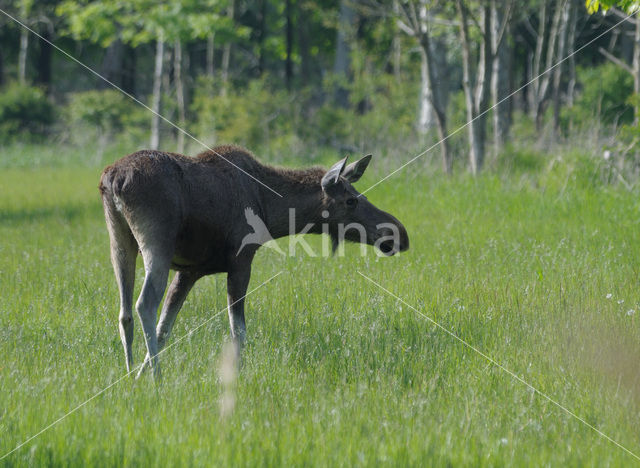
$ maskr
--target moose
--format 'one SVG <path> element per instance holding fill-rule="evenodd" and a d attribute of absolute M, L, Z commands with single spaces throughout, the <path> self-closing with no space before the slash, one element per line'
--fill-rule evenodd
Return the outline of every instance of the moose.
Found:
<path fill-rule="evenodd" d="M 296 170 L 272 167 L 261 163 L 248 151 L 236 146 L 220 146 L 193 157 L 160 151 L 144 150 L 128 155 L 104 169 L 99 184 L 110 241 L 110 253 L 120 296 L 119 331 L 125 354 L 127 369 L 130 373 L 133 365 L 132 348 L 134 325 L 132 311 L 136 258 L 139 251 L 143 259 L 145 278 L 135 307 L 144 332 L 147 354 L 138 376 L 149 366 L 156 378 L 161 376 L 156 355 L 164 346 L 180 309 L 196 281 L 205 275 L 227 273 L 227 300 L 232 340 L 240 350 L 246 338 L 244 299 L 250 278 L 252 261 L 260 243 L 241 243 L 252 230 L 243 215 L 248 209 L 260 218 L 274 239 L 298 233 L 329 233 L 334 247 L 343 239 L 373 245 L 387 256 L 409 248 L 408 232 L 395 217 L 377 208 L 351 186 L 363 175 L 371 159 L 371 154 L 347 166 L 347 156 L 327 170 L 317 167 Z M 165 291 L 170 268 L 176 271 L 167 294 L 156 326 L 157 311 Z M 364 235 L 339 228 L 346 223 L 355 223 L 362 227 Z M 289 222 L 292 208 L 296 215 L 295 223 Z"/>

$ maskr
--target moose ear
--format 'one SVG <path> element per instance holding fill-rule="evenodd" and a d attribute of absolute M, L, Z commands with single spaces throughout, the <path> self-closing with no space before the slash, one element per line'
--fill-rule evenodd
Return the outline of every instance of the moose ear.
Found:
<path fill-rule="evenodd" d="M 325 190 L 330 187 L 336 184 L 339 180 L 340 176 L 344 170 L 348 157 L 347 155 L 345 158 L 339 161 L 330 168 L 325 174 L 322 179 L 321 183 L 323 190 Z"/>
<path fill-rule="evenodd" d="M 363 174 L 371 161 L 372 155 L 370 154 L 357 161 L 347 166 L 342 174 L 342 176 L 348 180 L 349 182 L 353 183 L 360 179 Z"/>

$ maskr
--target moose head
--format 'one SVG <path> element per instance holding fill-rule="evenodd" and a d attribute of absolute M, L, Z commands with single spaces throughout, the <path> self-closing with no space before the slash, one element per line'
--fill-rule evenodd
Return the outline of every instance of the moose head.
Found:
<path fill-rule="evenodd" d="M 374 206 L 366 197 L 355 189 L 352 184 L 358 181 L 364 173 L 371 160 L 372 155 L 368 155 L 357 161 L 347 165 L 348 156 L 334 164 L 325 174 L 322 179 L 321 184 L 324 196 L 323 200 L 324 216 L 328 224 L 334 251 L 340 243 L 345 240 L 373 245 L 386 255 L 393 255 L 409 248 L 409 239 L 406 229 L 398 219 Z"/>

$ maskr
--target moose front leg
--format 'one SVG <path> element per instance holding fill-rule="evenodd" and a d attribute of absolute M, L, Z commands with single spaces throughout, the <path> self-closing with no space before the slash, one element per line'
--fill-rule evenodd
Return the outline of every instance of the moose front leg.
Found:
<path fill-rule="evenodd" d="M 228 271 L 227 286 L 228 312 L 230 323 L 231 335 L 235 343 L 240 351 L 246 340 L 246 329 L 244 311 L 244 301 L 251 273 L 251 265 L 249 263 L 240 265 Z"/>

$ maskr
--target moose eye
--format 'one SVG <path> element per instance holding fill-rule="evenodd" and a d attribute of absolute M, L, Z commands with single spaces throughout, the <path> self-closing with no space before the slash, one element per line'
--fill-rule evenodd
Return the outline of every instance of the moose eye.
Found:
<path fill-rule="evenodd" d="M 346 200 L 346 202 L 347 206 L 352 207 L 356 206 L 357 204 L 357 199 L 355 198 L 350 198 Z"/>

